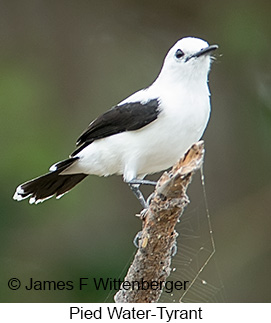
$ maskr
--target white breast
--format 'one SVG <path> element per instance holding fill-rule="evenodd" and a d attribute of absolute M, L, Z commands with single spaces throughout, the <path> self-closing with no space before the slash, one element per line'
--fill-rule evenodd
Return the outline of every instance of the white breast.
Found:
<path fill-rule="evenodd" d="M 84 149 L 78 154 L 79 160 L 69 169 L 64 173 L 80 173 L 93 174 L 101 176 L 105 176 L 113 174 L 123 174 L 125 180 L 128 181 L 140 175 L 144 175 L 164 170 L 172 166 L 186 151 L 191 145 L 200 139 L 208 122 L 210 110 L 209 95 L 204 88 L 204 95 L 195 96 L 191 95 L 184 90 L 178 92 L 173 90 L 161 93 L 161 112 L 156 120 L 145 127 L 135 131 L 125 132 L 95 141 Z M 150 94 L 145 91 L 143 96 L 140 90 L 133 96 L 145 97 L 150 97 Z"/>

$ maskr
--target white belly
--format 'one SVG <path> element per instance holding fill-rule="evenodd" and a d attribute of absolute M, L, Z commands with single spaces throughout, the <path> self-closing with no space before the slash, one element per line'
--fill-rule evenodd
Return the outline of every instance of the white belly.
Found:
<path fill-rule="evenodd" d="M 181 105 L 175 108 L 172 104 L 172 109 L 163 110 L 155 121 L 145 127 L 135 131 L 125 132 L 101 139 L 95 141 L 84 149 L 77 156 L 81 158 L 62 174 L 77 173 L 93 174 L 101 176 L 106 176 L 114 174 L 123 174 L 125 180 L 128 181 L 136 177 L 161 171 L 171 167 L 187 150 L 191 145 L 200 139 L 208 122 L 210 110 L 209 98 L 207 95 L 205 102 L 195 102 L 194 98 L 191 99 L 191 104 Z"/>

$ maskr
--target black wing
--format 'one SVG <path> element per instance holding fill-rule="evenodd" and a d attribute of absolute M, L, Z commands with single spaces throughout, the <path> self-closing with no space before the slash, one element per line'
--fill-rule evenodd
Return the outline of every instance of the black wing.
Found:
<path fill-rule="evenodd" d="M 83 149 L 94 141 L 103 138 L 116 134 L 127 131 L 137 130 L 156 120 L 159 114 L 159 103 L 158 99 L 153 99 L 144 104 L 138 102 L 126 103 L 121 105 L 115 106 L 108 111 L 103 114 L 93 121 L 85 131 L 78 139 L 76 145 L 79 146 L 70 156 L 74 156 Z"/>

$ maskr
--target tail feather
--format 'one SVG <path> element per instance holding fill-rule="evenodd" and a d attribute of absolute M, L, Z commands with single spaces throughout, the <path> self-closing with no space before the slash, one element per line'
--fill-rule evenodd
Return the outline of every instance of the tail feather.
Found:
<path fill-rule="evenodd" d="M 86 177 L 89 176 L 85 174 L 81 174 L 59 175 L 63 170 L 69 167 L 74 163 L 77 158 L 72 158 L 65 161 L 56 164 L 55 170 L 27 182 L 18 186 L 14 195 L 12 198 L 19 201 L 30 197 L 29 203 L 32 204 L 34 203 L 37 204 L 55 195 L 59 198 L 69 191 Z"/>

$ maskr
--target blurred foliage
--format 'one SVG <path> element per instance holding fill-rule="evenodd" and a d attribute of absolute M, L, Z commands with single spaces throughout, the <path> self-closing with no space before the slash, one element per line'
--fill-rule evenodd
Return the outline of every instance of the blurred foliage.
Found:
<path fill-rule="evenodd" d="M 18 277 L 25 285 L 31 276 L 37 280 L 49 280 L 78 281 L 79 277 L 123 277 L 135 249 L 132 242 L 142 223 L 133 215 L 140 210 L 140 206 L 120 177 L 100 178 L 90 177 L 69 194 L 57 201 L 52 199 L 38 206 L 30 206 L 27 202 L 15 203 L 11 197 L 18 184 L 46 172 L 51 164 L 66 157 L 74 148 L 73 143 L 92 119 L 135 91 L 150 84 L 158 74 L 164 56 L 173 43 L 184 36 L 195 36 L 220 45 L 210 76 L 210 86 L 212 94 L 212 116 L 204 138 L 206 143 L 205 171 L 207 195 L 217 247 L 216 258 L 227 293 L 225 300 L 229 302 L 270 302 L 270 283 L 268 267 L 270 268 L 270 198 L 271 188 L 270 171 L 271 153 L 270 38 L 270 1 L 239 1 L 125 0 L 102 1 L 90 0 L 71 1 L 0 0 L 0 49 L 1 165 L 0 270 L 0 301 L 5 302 L 93 302 L 113 301 L 108 292 L 97 292 L 92 288 L 82 291 L 76 289 L 69 291 L 10 291 L 7 287 L 8 278 Z M 192 210 L 197 204 L 197 197 L 201 187 L 196 180 L 190 188 Z"/>

